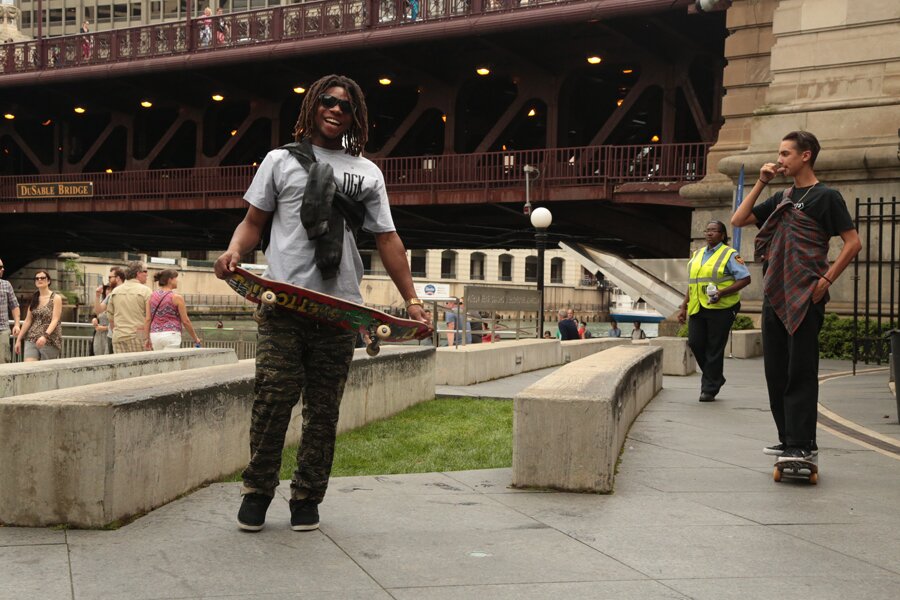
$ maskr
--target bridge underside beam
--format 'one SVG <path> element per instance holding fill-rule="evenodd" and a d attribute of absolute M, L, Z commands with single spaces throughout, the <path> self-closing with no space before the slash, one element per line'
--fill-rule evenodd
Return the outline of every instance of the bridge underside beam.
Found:
<path fill-rule="evenodd" d="M 0 141 L 7 160 L 0 162 L 0 175 L 246 165 L 259 162 L 269 148 L 289 141 L 302 98 L 291 91 L 331 72 L 343 72 L 358 81 L 368 97 L 370 132 L 366 153 L 373 157 L 462 154 L 472 152 L 585 146 L 598 139 L 615 145 L 651 143 L 655 135 L 661 143 L 715 141 L 721 58 L 725 30 L 722 15 L 688 15 L 683 8 L 660 12 L 667 3 L 632 1 L 599 2 L 590 17 L 572 18 L 582 4 L 567 4 L 565 20 L 536 18 L 544 8 L 528 10 L 528 29 L 479 30 L 470 23 L 460 37 L 446 33 L 420 34 L 436 22 L 391 29 L 392 38 L 361 49 L 352 44 L 352 33 L 335 37 L 340 47 L 327 50 L 305 50 L 302 60 L 285 54 L 253 60 L 251 48 L 223 49 L 192 56 L 190 68 L 170 67 L 149 70 L 140 64 L 167 65 L 164 57 L 124 64 L 125 70 L 99 85 L 91 79 L 90 65 L 43 71 L 10 87 L 11 75 L 0 76 L 0 104 L 15 109 L 16 121 L 0 121 Z M 489 66 L 491 75 L 479 78 L 474 69 Z M 316 39 L 291 43 L 313 49 Z M 112 118 L 125 134 L 110 132 Z M 587 64 L 589 55 L 603 59 L 598 65 Z M 84 115 L 72 113 L 76 104 L 86 109 Z M 390 87 L 377 84 L 385 76 L 392 80 Z M 140 108 L 140 101 L 152 101 L 151 109 Z M 643 17 L 648 10 L 658 16 L 652 21 Z M 212 94 L 222 94 L 224 101 L 212 101 Z M 697 42 L 686 46 L 682 35 Z"/>

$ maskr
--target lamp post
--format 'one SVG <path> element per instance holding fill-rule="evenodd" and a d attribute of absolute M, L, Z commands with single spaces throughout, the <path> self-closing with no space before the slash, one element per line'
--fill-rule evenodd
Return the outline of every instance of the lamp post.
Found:
<path fill-rule="evenodd" d="M 548 209 L 540 207 L 531 212 L 530 218 L 531 222 L 535 229 L 536 246 L 538 254 L 537 275 L 537 288 L 540 295 L 538 317 L 538 334 L 539 338 L 543 338 L 544 326 L 544 256 L 547 239 L 547 230 L 552 222 L 552 214 Z"/>
<path fill-rule="evenodd" d="M 530 193 L 531 177 L 534 177 L 535 181 L 540 175 L 540 171 L 534 166 L 526 164 L 523 168 L 525 175 L 525 181 L 526 185 L 525 189 L 526 193 L 526 200 L 523 211 L 525 215 L 529 215 L 531 212 Z"/>

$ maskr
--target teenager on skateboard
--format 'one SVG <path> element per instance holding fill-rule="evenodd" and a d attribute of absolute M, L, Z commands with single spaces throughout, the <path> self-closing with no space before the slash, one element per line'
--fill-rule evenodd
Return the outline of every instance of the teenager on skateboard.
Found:
<path fill-rule="evenodd" d="M 214 264 L 217 277 L 227 279 L 245 254 L 254 249 L 263 237 L 268 266 L 264 276 L 362 304 L 360 289 L 363 267 L 355 242 L 355 233 L 360 227 L 374 234 L 381 260 L 404 299 L 411 318 L 425 323 L 424 308 L 416 296 L 404 247 L 392 221 L 382 173 L 373 163 L 361 156 L 368 135 L 367 110 L 363 93 L 353 79 L 333 74 L 314 82 L 305 96 L 294 132 L 296 144 L 267 153 L 244 197 L 249 206 L 226 251 Z M 302 398 L 303 408 L 302 439 L 291 484 L 291 528 L 298 531 L 317 529 L 319 525 L 318 505 L 323 501 L 331 470 L 340 402 L 353 354 L 357 332 L 337 329 L 272 306 L 261 306 L 255 315 L 259 324 L 255 392 L 250 431 L 250 461 L 243 473 L 242 502 L 238 515 L 239 528 L 253 532 L 263 528 L 267 510 L 277 487 L 285 436 L 293 406 Z"/>
<path fill-rule="evenodd" d="M 818 334 L 823 322 L 828 291 L 861 248 L 859 237 L 841 194 L 818 181 L 813 168 L 820 149 L 818 139 L 810 132 L 796 131 L 787 134 L 780 143 L 777 163 L 767 163 L 761 167 L 759 179 L 733 216 L 731 222 L 735 227 L 756 224 L 760 229 L 756 239 L 756 258 L 763 261 L 764 293 L 762 320 L 764 362 L 770 405 L 777 429 L 779 443 L 764 449 L 765 454 L 779 456 L 779 462 L 811 461 L 817 456 L 816 433 L 818 393 Z M 759 205 L 754 206 L 762 191 L 777 173 L 793 179 L 793 185 L 786 190 L 777 192 Z M 830 265 L 827 258 L 830 239 L 838 234 L 844 243 L 835 262 Z"/>

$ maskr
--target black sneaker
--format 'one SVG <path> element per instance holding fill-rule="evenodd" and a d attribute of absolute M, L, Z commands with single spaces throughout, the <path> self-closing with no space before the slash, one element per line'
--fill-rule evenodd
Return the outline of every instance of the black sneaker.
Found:
<path fill-rule="evenodd" d="M 786 448 L 786 446 L 783 442 L 775 445 L 765 447 L 763 450 L 764 454 L 774 456 L 782 456 Z"/>
<path fill-rule="evenodd" d="M 247 531 L 258 531 L 263 529 L 267 510 L 272 500 L 272 497 L 259 493 L 249 493 L 244 495 L 238 515 L 238 521 L 240 529 Z"/>
<path fill-rule="evenodd" d="M 290 500 L 291 524 L 291 529 L 295 531 L 306 531 L 318 529 L 319 525 L 318 502 L 307 500 Z"/>
<path fill-rule="evenodd" d="M 797 460 L 810 461 L 814 456 L 812 451 L 803 448 L 793 447 L 784 448 L 782 455 L 778 458 L 778 462 Z"/>
<path fill-rule="evenodd" d="M 699 397 L 699 402 L 711 402 L 715 401 L 715 395 L 713 394 L 705 393 L 701 393 Z"/>

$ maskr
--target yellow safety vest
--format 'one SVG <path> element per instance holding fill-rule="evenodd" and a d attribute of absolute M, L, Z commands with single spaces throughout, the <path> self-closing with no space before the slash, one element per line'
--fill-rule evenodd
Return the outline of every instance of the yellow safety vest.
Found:
<path fill-rule="evenodd" d="M 736 305 L 740 300 L 740 294 L 736 293 L 721 297 L 717 303 L 709 304 L 706 289 L 709 283 L 714 283 L 719 290 L 725 289 L 733 284 L 735 280 L 732 276 L 725 274 L 725 267 L 730 257 L 738 251 L 724 243 L 703 263 L 703 256 L 707 247 L 701 248 L 693 255 L 688 264 L 689 274 L 689 294 L 688 315 L 697 314 L 701 306 L 708 309 L 725 309 Z"/>

